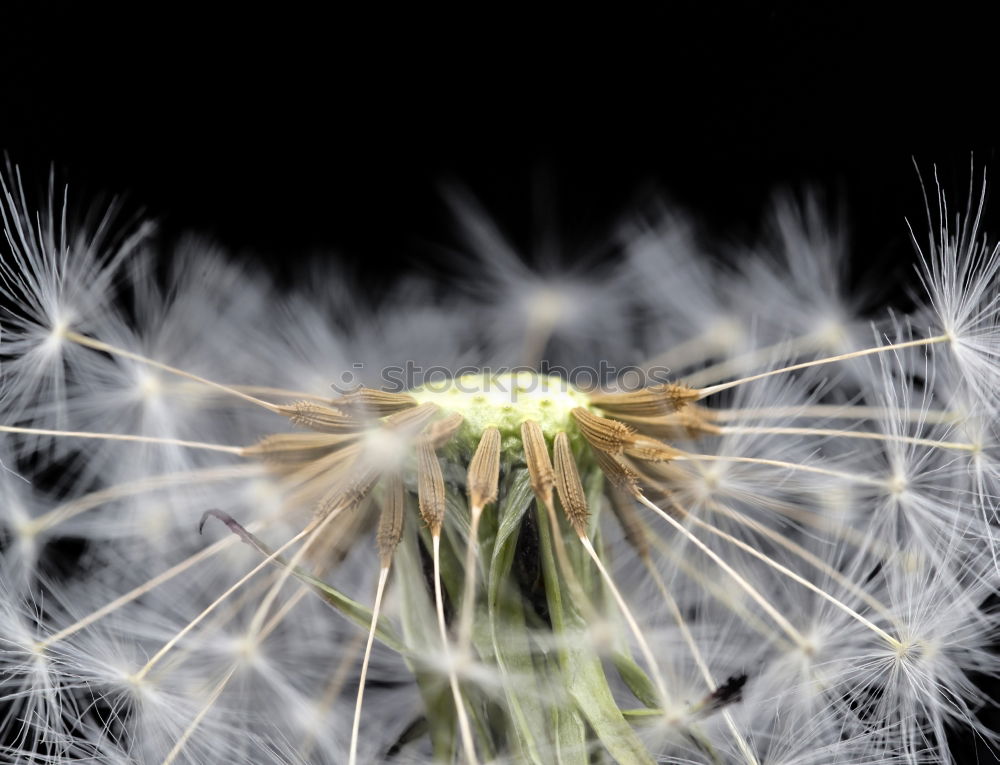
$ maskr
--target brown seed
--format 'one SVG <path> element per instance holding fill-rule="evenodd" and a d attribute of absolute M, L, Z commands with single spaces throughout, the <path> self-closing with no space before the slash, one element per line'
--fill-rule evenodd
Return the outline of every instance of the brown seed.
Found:
<path fill-rule="evenodd" d="M 675 439 L 696 439 L 704 436 L 719 435 L 722 431 L 720 427 L 710 422 L 709 410 L 697 406 L 691 405 L 675 413 L 658 417 L 643 417 L 624 414 L 615 414 L 616 418 L 625 422 L 641 432 L 658 438 Z"/>
<path fill-rule="evenodd" d="M 362 465 L 356 474 L 343 483 L 337 482 L 318 502 L 314 512 L 315 517 L 321 518 L 334 511 L 350 510 L 358 506 L 365 499 L 380 477 L 380 469 L 370 465 Z"/>
<path fill-rule="evenodd" d="M 669 486 L 679 486 L 685 484 L 687 475 L 685 471 L 674 463 L 660 462 L 643 462 L 634 466 L 645 483 Z"/>
<path fill-rule="evenodd" d="M 401 411 L 386 417 L 382 422 L 382 426 L 409 437 L 414 437 L 424 428 L 439 411 L 439 407 L 432 403 L 428 402 L 417 406 Z"/>
<path fill-rule="evenodd" d="M 535 494 L 546 507 L 551 507 L 553 490 L 555 483 L 554 472 L 542 429 L 535 421 L 524 421 L 521 427 L 522 441 L 531 484 Z"/>
<path fill-rule="evenodd" d="M 636 391 L 624 393 L 592 393 L 587 396 L 591 404 L 612 414 L 625 414 L 637 416 L 662 416 L 673 412 L 698 399 L 700 392 L 687 386 L 676 384 L 660 384 Z"/>
<path fill-rule="evenodd" d="M 414 440 L 440 410 L 434 403 L 428 403 L 418 406 L 411 406 L 372 423 L 355 422 L 353 432 L 332 432 L 272 434 L 246 450 L 244 454 L 263 457 L 282 478 L 291 491 L 287 499 L 291 505 L 315 501 L 315 516 L 324 517 L 332 511 L 354 508 L 365 499 L 386 468 L 370 455 L 364 437 L 366 433 L 388 430 L 408 442 Z M 293 422 L 297 416 L 312 425 L 336 429 L 347 422 L 334 409 L 313 404 L 287 406 L 285 413 Z"/>
<path fill-rule="evenodd" d="M 300 464 L 280 465 L 282 478 L 286 488 L 295 488 L 287 497 L 288 503 L 293 506 L 315 501 L 329 492 L 332 486 L 342 486 L 346 481 L 348 476 L 355 473 L 363 450 L 362 444 L 355 444 L 330 454 L 320 459 Z"/>
<path fill-rule="evenodd" d="M 501 434 L 497 428 L 491 427 L 484 432 L 469 466 L 467 476 L 467 490 L 472 506 L 481 509 L 486 505 L 496 500 L 498 494 L 501 448 Z"/>
<path fill-rule="evenodd" d="M 302 401 L 278 408 L 281 414 L 285 415 L 292 424 L 320 432 L 331 433 L 343 433 L 354 432 L 365 427 L 365 423 L 361 422 L 346 415 L 340 411 L 314 402 Z"/>
<path fill-rule="evenodd" d="M 607 492 L 612 510 L 619 522 L 626 540 L 636 551 L 641 558 L 649 558 L 650 548 L 644 525 L 636 510 L 632 491 L 625 491 L 615 486 L 610 486 Z"/>
<path fill-rule="evenodd" d="M 613 454 L 621 454 L 635 431 L 618 421 L 596 415 L 583 407 L 576 407 L 571 412 L 580 427 L 581 432 L 589 443 L 596 449 Z"/>
<path fill-rule="evenodd" d="M 362 418 L 377 418 L 417 406 L 417 401 L 407 394 L 392 393 L 369 388 L 360 388 L 333 401 L 334 407 L 352 415 Z"/>
<path fill-rule="evenodd" d="M 307 462 L 316 460 L 357 440 L 359 434 L 297 433 L 280 433 L 267 436 L 254 445 L 243 450 L 245 455 L 281 462 Z"/>
<path fill-rule="evenodd" d="M 403 527 L 405 500 L 403 481 L 399 473 L 394 472 L 384 479 L 385 489 L 385 494 L 379 519 L 376 540 L 382 568 L 389 567 L 393 554 L 401 539 Z"/>
<path fill-rule="evenodd" d="M 593 452 L 602 471 L 611 484 L 627 492 L 632 493 L 637 490 L 639 474 L 621 458 L 603 451 L 595 449 Z"/>
<path fill-rule="evenodd" d="M 579 536 L 586 536 L 589 511 L 585 493 L 569 443 L 568 436 L 562 432 L 555 435 L 554 448 L 556 487 L 560 500 L 568 519 Z"/>
<path fill-rule="evenodd" d="M 417 445 L 418 503 L 421 516 L 434 536 L 439 536 L 444 517 L 446 501 L 445 496 L 445 486 L 441 467 L 432 445 L 427 441 L 421 441 Z"/>
<path fill-rule="evenodd" d="M 582 407 L 571 410 L 585 438 L 595 449 L 613 455 L 626 454 L 637 459 L 649 461 L 665 461 L 676 458 L 680 452 L 654 439 L 638 434 L 631 428 L 613 419 L 598 416 Z"/>
<path fill-rule="evenodd" d="M 636 459 L 651 462 L 665 462 L 675 459 L 683 453 L 681 451 L 649 437 L 636 435 L 625 448 L 625 454 Z"/>
<path fill-rule="evenodd" d="M 451 440 L 465 419 L 459 413 L 453 413 L 438 420 L 431 422 L 424 431 L 422 438 L 427 439 L 435 450 L 440 449 Z"/>

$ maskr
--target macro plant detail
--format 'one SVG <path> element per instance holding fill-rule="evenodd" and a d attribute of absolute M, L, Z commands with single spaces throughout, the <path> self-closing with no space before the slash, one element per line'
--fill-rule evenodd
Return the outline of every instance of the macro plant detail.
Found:
<path fill-rule="evenodd" d="M 930 244 L 918 244 L 917 277 L 926 294 L 914 307 L 871 310 L 845 290 L 846 249 L 810 201 L 776 203 L 771 237 L 726 261 L 702 252 L 688 223 L 658 208 L 635 215 L 614 234 L 615 257 L 587 267 L 529 266 L 468 197 L 450 196 L 473 268 L 459 268 L 445 291 L 410 275 L 384 297 L 368 299 L 329 263 L 284 290 L 192 239 L 163 260 L 151 225 L 127 226 L 108 215 L 75 227 L 68 197 L 55 194 L 36 212 L 17 173 L 7 173 L 2 210 L 7 246 L 2 265 L 0 546 L 0 714 L 3 762 L 282 763 L 428 762 L 952 763 L 957 737 L 997 738 L 980 718 L 997 672 L 996 419 L 1000 378 L 1000 252 L 981 237 L 982 194 L 954 216 L 940 195 L 929 213 Z M 521 364 L 519 372 L 465 375 L 395 393 L 363 384 L 345 393 L 330 390 L 350 370 L 376 371 L 411 360 L 452 369 Z M 537 371 L 547 360 L 569 367 L 671 368 L 675 379 L 634 388 L 606 378 L 586 387 Z"/>

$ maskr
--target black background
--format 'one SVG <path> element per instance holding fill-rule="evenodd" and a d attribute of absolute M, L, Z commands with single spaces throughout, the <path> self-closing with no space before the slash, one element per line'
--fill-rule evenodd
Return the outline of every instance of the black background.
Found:
<path fill-rule="evenodd" d="M 531 241 L 534 191 L 542 178 L 553 190 L 560 225 L 577 242 L 650 193 L 658 190 L 722 238 L 752 238 L 774 189 L 820 187 L 850 220 L 855 263 L 890 287 L 911 275 L 912 251 L 904 218 L 922 221 L 923 205 L 914 160 L 926 174 L 937 164 L 946 193 L 964 199 L 971 162 L 997 176 L 997 65 L 989 18 L 955 9 L 928 11 L 844 3 L 668 4 L 649 9 L 539 11 L 535 6 L 455 7 L 268 4 L 263 10 L 237 5 L 6 2 L 0 9 L 0 148 L 20 167 L 28 185 L 43 188 L 51 164 L 82 211 L 95 193 L 126 194 L 126 205 L 159 218 L 166 239 L 195 230 L 230 248 L 236 257 L 262 259 L 283 280 L 312 252 L 333 253 L 362 274 L 360 284 L 374 288 L 423 257 L 432 243 L 449 240 L 452 224 L 440 194 L 441 184 L 458 180 L 474 192 L 520 245 Z M 956 757 L 967 762 L 977 745 L 965 740 Z M 1000 234 L 1000 210 L 992 209 L 986 223 Z"/>
<path fill-rule="evenodd" d="M 856 260 L 888 281 L 909 273 L 912 254 L 904 219 L 921 220 L 923 206 L 914 160 L 926 175 L 936 164 L 953 199 L 967 190 L 970 159 L 990 171 L 996 163 L 996 73 L 988 20 L 972 13 L 872 10 L 865 5 L 811 3 L 669 4 L 650 9 L 539 11 L 535 8 L 413 8 L 288 5 L 254 11 L 245 5 L 12 3 L 0 10 L 3 63 L 0 146 L 41 187 L 52 162 L 81 206 L 95 192 L 121 193 L 159 219 L 166 233 L 199 230 L 244 256 L 251 251 L 283 272 L 307 252 L 332 252 L 359 267 L 372 284 L 424 255 L 423 245 L 447 240 L 453 224 L 439 194 L 442 182 L 458 181 L 470 188 L 522 246 L 534 230 L 532 191 L 543 178 L 560 204 L 553 216 L 578 242 L 655 189 L 695 216 L 714 234 L 738 240 L 752 237 L 774 188 L 818 187 L 850 220 Z"/>

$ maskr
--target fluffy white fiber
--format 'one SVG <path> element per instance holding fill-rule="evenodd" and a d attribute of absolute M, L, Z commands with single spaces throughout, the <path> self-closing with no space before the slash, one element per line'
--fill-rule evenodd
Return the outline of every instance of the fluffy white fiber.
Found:
<path fill-rule="evenodd" d="M 435 284 L 407 276 L 374 303 L 333 265 L 302 274 L 301 286 L 283 290 L 194 239 L 162 261 L 154 230 L 105 217 L 83 222 L 87 205 L 56 192 L 37 206 L 13 173 L 3 181 L 0 346 L 0 763 L 198 763 L 493 762 L 948 763 L 997 741 L 981 717 L 996 673 L 1000 367 L 1000 251 L 983 237 L 978 191 L 958 216 L 934 201 L 930 237 L 914 226 L 919 278 L 926 292 L 912 311 L 848 293 L 846 244 L 811 202 L 779 201 L 765 239 L 718 259 L 684 218 L 662 207 L 627 220 L 572 269 L 551 256 L 530 267 L 468 196 L 452 195 L 467 264 Z M 381 369 L 406 365 L 501 369 L 545 360 L 568 369 L 606 364 L 658 369 L 702 392 L 696 425 L 624 421 L 684 453 L 641 463 L 643 496 L 616 495 L 625 506 L 612 513 L 607 484 L 571 421 L 572 449 L 590 494 L 589 536 L 609 576 L 603 578 L 564 519 L 559 529 L 585 602 L 557 560 L 545 509 L 522 480 L 526 458 L 520 439 L 504 437 L 498 502 L 486 502 L 470 605 L 462 594 L 470 521 L 464 481 L 476 442 L 439 451 L 447 493 L 443 569 L 447 646 L 439 633 L 427 526 L 417 513 L 417 475 L 407 461 L 402 541 L 393 558 L 380 621 L 402 645 L 375 635 L 355 742 L 352 735 L 369 611 L 351 621 L 291 572 L 291 563 L 370 609 L 381 568 L 374 526 L 391 490 L 358 488 L 364 470 L 388 470 L 389 453 L 366 447 L 355 462 L 316 469 L 321 488 L 240 450 L 295 425 L 273 407 L 301 400 L 330 402 L 344 379 L 379 388 Z M 315 502 L 356 491 L 359 500 L 306 547 L 286 545 L 310 523 Z M 227 516 L 285 557 L 277 564 L 218 521 Z M 742 378 L 855 351 L 863 354 L 736 383 Z M 384 412 L 369 411 L 366 422 L 378 430 Z M 461 612 L 468 607 L 471 633 L 462 636 Z M 559 615 L 556 595 L 576 609 Z"/>

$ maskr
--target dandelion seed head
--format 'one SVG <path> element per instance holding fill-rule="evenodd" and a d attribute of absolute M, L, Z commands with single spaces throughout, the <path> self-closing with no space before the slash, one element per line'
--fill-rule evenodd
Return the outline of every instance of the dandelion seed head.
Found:
<path fill-rule="evenodd" d="M 995 459 L 997 259 L 973 224 L 936 231 L 922 268 L 928 299 L 915 314 L 863 315 L 866 294 L 846 290 L 847 238 L 812 199 L 779 201 L 764 237 L 719 260 L 691 224 L 666 209 L 645 210 L 566 267 L 555 247 L 522 255 L 468 195 L 451 195 L 470 254 L 450 279 L 406 278 L 371 301 L 355 278 L 322 264 L 306 285 L 279 288 L 197 240 L 183 241 L 174 264 L 162 269 L 142 242 L 149 232 L 72 234 L 32 214 L 7 185 L 3 207 L 7 250 L 0 290 L 14 309 L 4 324 L 3 463 L 28 476 L 1 475 L 0 667 L 5 675 L 0 716 L 23 760 L 177 762 L 546 761 L 575 756 L 627 762 L 949 762 L 953 729 L 992 739 L 978 711 L 990 702 L 978 676 L 995 674 L 998 467 Z M 540 371 L 548 362 L 623 361 L 643 372 L 671 369 L 671 378 L 631 386 L 602 372 L 586 382 Z M 391 387 L 380 375 L 408 361 L 457 373 Z M 61 547 L 81 549 L 49 573 Z"/>

